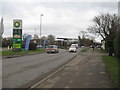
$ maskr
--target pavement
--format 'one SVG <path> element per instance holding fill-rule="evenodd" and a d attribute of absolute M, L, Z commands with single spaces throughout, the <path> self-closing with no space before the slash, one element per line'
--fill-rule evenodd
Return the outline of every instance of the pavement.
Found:
<path fill-rule="evenodd" d="M 48 78 L 48 79 L 41 83 L 36 87 L 34 88 L 113 88 L 112 82 L 107 73 L 106 72 L 105 66 L 103 62 L 101 57 L 102 55 L 102 54 L 98 52 L 91 49 L 89 51 L 81 53 L 75 58 L 71 61 L 68 63 L 61 69 L 55 74 Z"/>

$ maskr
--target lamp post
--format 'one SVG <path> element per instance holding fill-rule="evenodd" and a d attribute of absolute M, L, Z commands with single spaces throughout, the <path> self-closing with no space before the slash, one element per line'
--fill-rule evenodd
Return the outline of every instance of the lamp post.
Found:
<path fill-rule="evenodd" d="M 41 14 L 40 17 L 40 44 L 42 47 L 41 42 L 41 36 L 42 24 L 42 16 L 45 14 Z"/>

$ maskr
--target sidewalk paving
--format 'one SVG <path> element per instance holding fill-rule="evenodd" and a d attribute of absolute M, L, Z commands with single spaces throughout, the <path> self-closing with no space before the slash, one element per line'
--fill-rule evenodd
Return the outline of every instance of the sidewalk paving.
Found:
<path fill-rule="evenodd" d="M 99 52 L 91 50 L 88 51 L 83 53 L 81 53 L 74 59 L 65 65 L 64 68 L 63 68 L 55 74 L 42 83 L 35 88 L 111 88 L 113 87 L 110 78 L 109 79 L 107 72 L 106 74 L 105 66 L 101 58 L 101 54 Z"/>

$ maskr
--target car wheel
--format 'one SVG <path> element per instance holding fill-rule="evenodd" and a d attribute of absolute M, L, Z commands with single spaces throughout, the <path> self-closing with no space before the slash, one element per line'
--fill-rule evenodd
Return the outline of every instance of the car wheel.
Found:
<path fill-rule="evenodd" d="M 46 52 L 49 54 L 51 52 Z"/>

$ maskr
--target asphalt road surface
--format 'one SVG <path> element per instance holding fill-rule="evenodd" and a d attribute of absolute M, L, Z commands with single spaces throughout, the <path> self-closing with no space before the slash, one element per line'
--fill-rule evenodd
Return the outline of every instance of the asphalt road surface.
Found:
<path fill-rule="evenodd" d="M 3 59 L 2 63 L 3 75 L 3 85 L 2 83 L 3 88 L 18 88 L 24 86 L 28 84 L 28 87 L 30 82 L 32 83 L 35 79 L 36 81 L 38 77 L 39 79 L 42 75 L 51 71 L 57 67 L 63 64 L 71 59 L 75 56 L 76 56 L 78 52 L 76 53 L 70 53 L 66 50 L 62 49 L 60 49 L 60 52 L 55 54 L 46 54 L 48 53 L 39 54 L 35 55 L 25 56 L 14 58 Z"/>

